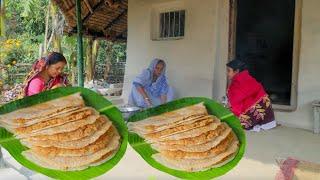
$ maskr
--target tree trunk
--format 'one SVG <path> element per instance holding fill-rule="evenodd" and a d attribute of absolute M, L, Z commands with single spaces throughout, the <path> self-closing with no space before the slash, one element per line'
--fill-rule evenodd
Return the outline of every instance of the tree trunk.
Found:
<path fill-rule="evenodd" d="M 92 70 L 93 64 L 93 57 L 92 59 L 93 51 L 93 38 L 91 37 L 89 37 L 87 41 L 88 41 L 86 49 L 86 65 L 85 67 L 86 71 L 85 69 L 86 75 L 86 82 L 88 82 L 92 80 L 93 80 L 93 68 Z"/>
<path fill-rule="evenodd" d="M 108 78 L 109 72 L 111 68 L 111 56 L 112 52 L 111 54 L 112 49 L 112 45 L 113 44 L 109 43 L 107 45 L 106 52 L 107 50 L 106 54 L 106 58 L 105 62 L 106 62 L 104 73 L 104 80 L 107 80 Z"/>
<path fill-rule="evenodd" d="M 0 36 L 5 36 L 5 4 L 4 0 L 0 1 Z M 1 81 L 0 86 L 0 94 L 2 89 L 2 88 L 5 83 L 4 82 L 5 71 L 5 67 L 2 61 L 3 61 L 2 57 L 0 57 L 0 83 Z M 0 157 L 1 159 L 0 160 L 3 158 L 1 157 Z M 1 152 L 1 148 L 0 150 Z M 1 155 L 2 157 L 2 154 Z"/>
<path fill-rule="evenodd" d="M 45 33 L 44 42 L 43 47 L 44 45 L 43 53 L 40 55 L 42 56 L 47 54 L 48 46 L 48 37 L 49 25 L 50 13 L 51 1 L 49 1 L 47 9 L 46 17 L 45 28 Z"/>
<path fill-rule="evenodd" d="M 76 85 L 78 83 L 76 82 L 77 76 L 77 65 L 76 52 L 72 52 L 71 56 L 70 54 L 71 69 L 71 83 L 72 85 Z"/>
<path fill-rule="evenodd" d="M 57 33 L 56 28 L 58 27 L 59 19 L 59 14 L 57 6 L 55 6 L 52 2 L 51 5 L 51 9 L 52 25 L 52 36 L 53 40 L 52 38 L 53 46 L 53 51 L 62 53 L 61 42 L 61 36 Z"/>
<path fill-rule="evenodd" d="M 95 78 L 95 72 L 96 62 L 98 54 L 99 46 L 99 42 L 98 40 L 94 40 L 93 44 L 92 55 L 92 65 L 93 79 Z"/>
<path fill-rule="evenodd" d="M 53 51 L 63 53 L 62 51 L 61 44 L 61 39 L 60 35 L 58 35 L 55 33 L 53 37 Z"/>
<path fill-rule="evenodd" d="M 5 36 L 5 4 L 4 0 L 0 1 L 0 36 Z"/>
<path fill-rule="evenodd" d="M 44 45 L 41 43 L 39 46 L 39 58 L 43 57 L 43 56 L 44 52 L 43 54 L 44 50 Z"/>

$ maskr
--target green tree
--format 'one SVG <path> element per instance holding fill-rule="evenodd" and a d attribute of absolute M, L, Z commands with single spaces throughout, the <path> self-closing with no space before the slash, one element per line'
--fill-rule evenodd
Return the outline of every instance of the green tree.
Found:
<path fill-rule="evenodd" d="M 6 0 L 5 3 L 6 10 L 7 32 L 7 36 L 12 38 L 26 33 L 32 36 L 39 36 L 43 34 L 45 27 L 45 18 L 46 8 L 48 4 L 48 0 Z"/>
<path fill-rule="evenodd" d="M 6 30 L 6 34 L 4 37 L 0 38 L 0 78 L 9 77 L 8 74 L 18 73 L 20 63 L 21 64 L 31 64 L 42 55 L 46 55 L 46 52 L 44 48 L 44 53 L 39 53 L 39 47 L 46 47 L 49 52 L 54 50 L 62 52 L 68 61 L 67 73 L 72 77 L 71 82 L 76 82 L 76 38 L 73 36 L 62 36 L 63 23 L 63 19 L 58 9 L 51 6 L 52 3 L 48 0 L 1 0 L 5 5 L 6 9 L 5 13 L 6 19 L 5 24 Z M 93 48 L 87 48 L 88 44 L 88 41 L 84 40 L 84 49 L 88 49 L 89 55 L 85 50 L 84 57 L 89 57 L 86 59 L 89 76 L 87 80 L 94 78 L 103 78 L 103 72 L 107 69 L 103 69 L 106 64 L 110 64 L 110 67 L 118 62 L 125 62 L 126 56 L 126 43 L 113 43 L 105 40 L 93 41 L 93 44 L 89 44 Z M 20 79 L 12 78 L 8 81 L 12 84 L 23 81 Z M 19 72 L 21 78 L 24 78 L 23 73 L 24 72 Z M 24 73 L 27 74 L 28 70 L 27 69 Z M 91 56 L 92 61 L 88 61 L 89 60 Z M 45 34 L 48 36 L 45 38 Z M 46 43 L 44 43 L 46 38 Z"/>

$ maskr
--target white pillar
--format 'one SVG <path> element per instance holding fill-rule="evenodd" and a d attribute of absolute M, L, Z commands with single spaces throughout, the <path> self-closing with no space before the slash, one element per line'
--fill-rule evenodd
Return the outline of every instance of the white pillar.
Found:
<path fill-rule="evenodd" d="M 315 101 L 311 104 L 313 105 L 314 119 L 314 133 L 319 134 L 320 132 L 320 101 Z"/>
<path fill-rule="evenodd" d="M 1 149 L 1 146 L 0 148 L 0 169 L 3 168 L 5 168 L 5 164 L 3 156 Z"/>

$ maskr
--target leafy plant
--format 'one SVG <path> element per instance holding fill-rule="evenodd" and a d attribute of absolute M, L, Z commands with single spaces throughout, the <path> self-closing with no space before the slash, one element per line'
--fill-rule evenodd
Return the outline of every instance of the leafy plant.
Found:
<path fill-rule="evenodd" d="M 6 10 L 6 19 L 8 26 L 7 31 L 7 35 L 10 37 L 14 37 L 21 34 L 27 33 L 31 35 L 35 36 L 43 34 L 45 26 L 44 24 L 45 20 L 46 7 L 48 4 L 48 0 L 26 0 L 22 1 L 18 0 L 9 0 L 5 1 L 6 5 L 5 4 Z"/>

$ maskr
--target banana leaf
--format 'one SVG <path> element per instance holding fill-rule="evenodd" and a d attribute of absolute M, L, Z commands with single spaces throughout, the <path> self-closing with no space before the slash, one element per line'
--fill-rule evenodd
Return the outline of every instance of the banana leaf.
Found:
<path fill-rule="evenodd" d="M 240 147 L 237 154 L 233 160 L 223 166 L 217 168 L 213 168 L 205 171 L 195 172 L 188 172 L 177 170 L 172 169 L 165 166 L 159 163 L 152 158 L 153 153 L 154 154 L 158 152 L 151 148 L 149 144 L 145 142 L 143 138 L 133 132 L 129 132 L 128 140 L 130 144 L 140 155 L 148 164 L 157 169 L 164 172 L 176 177 L 186 179 L 211 179 L 223 175 L 235 167 L 241 159 L 245 151 L 246 143 L 246 139 L 244 131 L 241 126 L 240 122 L 229 110 L 218 103 L 210 99 L 198 97 L 190 97 L 181 99 L 164 104 L 157 107 L 148 109 L 144 111 L 137 113 L 129 118 L 127 122 L 134 122 L 142 120 L 148 117 L 158 115 L 163 113 L 168 112 L 181 108 L 199 103 L 203 101 L 209 113 L 218 117 L 222 122 L 226 122 L 233 130 L 237 136 L 240 142 Z"/>
<path fill-rule="evenodd" d="M 88 179 L 96 177 L 105 173 L 112 168 L 118 163 L 125 153 L 127 145 L 128 132 L 122 116 L 121 112 L 107 100 L 103 97 L 92 91 L 84 88 L 76 87 L 68 87 L 66 88 L 60 88 L 48 91 L 32 96 L 12 102 L 0 107 L 0 115 L 22 108 L 30 106 L 47 101 L 72 94 L 77 92 L 81 92 L 81 94 L 87 106 L 91 106 L 101 113 L 109 117 L 117 129 L 122 138 L 122 141 L 119 149 L 115 156 L 104 164 L 97 166 L 88 168 L 84 170 L 78 171 L 68 171 L 68 172 L 49 169 L 41 167 L 34 163 L 28 160 L 20 154 L 24 151 L 28 149 L 28 148 L 22 145 L 18 139 L 17 139 L 10 133 L 3 128 L 0 128 L 0 145 L 8 151 L 19 163 L 27 168 L 36 172 L 41 173 L 49 177 L 57 179 Z"/>

